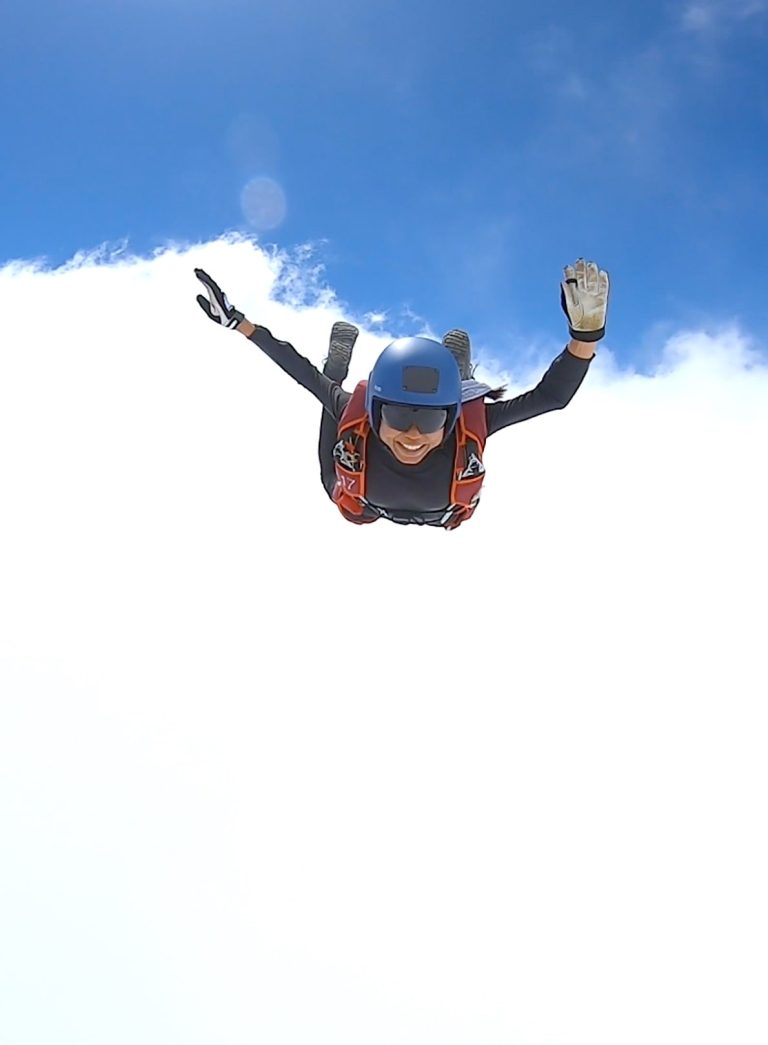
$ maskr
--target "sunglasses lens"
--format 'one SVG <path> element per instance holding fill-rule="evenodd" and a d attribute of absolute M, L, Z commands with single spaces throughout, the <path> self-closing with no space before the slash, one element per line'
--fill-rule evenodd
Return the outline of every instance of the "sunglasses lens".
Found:
<path fill-rule="evenodd" d="M 433 434 L 441 429 L 447 423 L 448 411 L 443 408 L 419 407 L 410 407 L 393 404 L 382 404 L 382 418 L 388 426 L 399 431 L 408 431 L 414 424 L 422 434 Z"/>

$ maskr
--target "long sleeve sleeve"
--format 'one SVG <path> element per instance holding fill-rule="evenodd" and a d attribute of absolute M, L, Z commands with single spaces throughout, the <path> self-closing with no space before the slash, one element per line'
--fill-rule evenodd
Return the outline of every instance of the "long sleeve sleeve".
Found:
<path fill-rule="evenodd" d="M 565 408 L 575 394 L 585 377 L 591 361 L 578 358 L 566 349 L 556 357 L 535 388 L 511 399 L 487 404 L 488 436 L 506 427 L 550 411 Z"/>
<path fill-rule="evenodd" d="M 298 353 L 292 344 L 276 339 L 267 328 L 258 325 L 248 338 L 286 373 L 318 399 L 326 411 L 338 421 L 350 397 L 350 393 L 344 391 L 339 384 L 331 380 L 323 374 L 305 357 Z"/>

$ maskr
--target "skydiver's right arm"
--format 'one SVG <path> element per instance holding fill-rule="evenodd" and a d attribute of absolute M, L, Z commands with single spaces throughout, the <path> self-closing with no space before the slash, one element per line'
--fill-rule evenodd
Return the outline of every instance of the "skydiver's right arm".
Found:
<path fill-rule="evenodd" d="M 276 339 L 268 329 L 244 319 L 235 328 L 257 346 L 286 373 L 315 396 L 334 418 L 339 419 L 350 396 L 341 386 L 323 374 L 305 357 L 298 352 L 291 343 Z"/>
<path fill-rule="evenodd" d="M 206 290 L 208 296 L 198 295 L 197 300 L 201 308 L 212 321 L 229 329 L 236 329 L 254 343 L 296 381 L 313 394 L 334 418 L 339 419 L 350 397 L 340 386 L 318 371 L 310 361 L 298 353 L 290 343 L 275 339 L 267 328 L 255 325 L 244 317 L 243 313 L 232 307 L 218 284 L 203 269 L 195 269 L 195 274 Z"/>

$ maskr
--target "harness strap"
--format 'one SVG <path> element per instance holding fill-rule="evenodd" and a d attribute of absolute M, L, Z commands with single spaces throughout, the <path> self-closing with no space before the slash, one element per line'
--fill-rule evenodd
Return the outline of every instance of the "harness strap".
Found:
<path fill-rule="evenodd" d="M 456 446 L 448 508 L 441 514 L 391 511 L 372 504 L 366 497 L 367 442 L 371 429 L 365 406 L 367 382 L 361 380 L 356 387 L 339 422 L 338 439 L 333 452 L 337 479 L 332 498 L 346 520 L 359 524 L 374 522 L 381 518 L 405 524 L 434 525 L 454 529 L 471 517 L 478 503 L 485 470 L 482 460 L 487 431 L 483 386 L 479 386 L 480 395 L 464 403 L 456 426 Z"/>

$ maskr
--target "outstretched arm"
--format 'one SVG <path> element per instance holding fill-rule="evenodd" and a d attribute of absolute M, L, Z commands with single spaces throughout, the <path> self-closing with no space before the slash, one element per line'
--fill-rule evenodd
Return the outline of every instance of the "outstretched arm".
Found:
<path fill-rule="evenodd" d="M 252 323 L 238 310 L 231 306 L 225 294 L 214 280 L 204 270 L 197 268 L 194 273 L 207 291 L 207 296 L 197 295 L 198 303 L 209 319 L 224 327 L 237 330 L 260 348 L 285 372 L 315 396 L 332 416 L 339 419 L 350 396 L 340 386 L 318 371 L 311 361 L 299 354 L 289 342 L 276 340 L 267 328 Z"/>
<path fill-rule="evenodd" d="M 276 339 L 266 327 L 243 320 L 235 328 L 257 346 L 290 377 L 313 394 L 333 417 L 338 420 L 351 396 L 338 384 L 319 371 L 310 360 L 299 353 L 290 342 Z"/>
<path fill-rule="evenodd" d="M 567 406 L 585 377 L 597 343 L 605 333 L 609 286 L 608 272 L 598 268 L 596 263 L 579 258 L 573 265 L 564 267 L 564 279 L 561 285 L 561 305 L 568 321 L 570 340 L 566 349 L 553 361 L 536 388 L 510 400 L 488 404 L 486 408 L 489 434 L 520 421 Z"/>
<path fill-rule="evenodd" d="M 571 351 L 572 341 L 553 361 L 538 384 L 534 388 L 511 399 L 486 404 L 486 413 L 489 435 L 509 426 L 539 415 L 564 408 L 575 394 L 589 369 L 591 354 L 580 356 Z M 585 348 L 592 349 L 588 344 Z"/>

